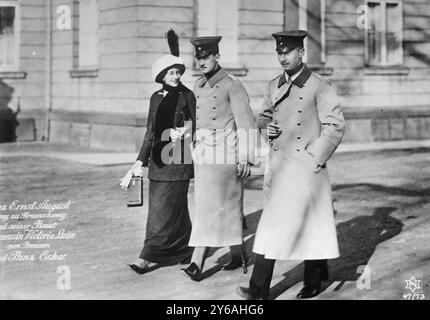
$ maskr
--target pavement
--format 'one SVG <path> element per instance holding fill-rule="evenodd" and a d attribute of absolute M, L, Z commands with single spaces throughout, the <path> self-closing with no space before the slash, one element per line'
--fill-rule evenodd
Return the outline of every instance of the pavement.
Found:
<path fill-rule="evenodd" d="M 236 285 L 247 286 L 253 266 L 245 276 L 240 270 L 229 272 L 219 270 L 220 265 L 229 260 L 228 248 L 213 248 L 205 266 L 206 278 L 200 282 L 192 282 L 180 273 L 181 265 L 162 267 L 144 275 L 136 275 L 126 266 L 137 257 L 143 244 L 147 211 L 147 183 L 145 183 L 145 203 L 143 207 L 126 208 L 127 193 L 119 188 L 119 181 L 136 157 L 136 153 L 119 153 L 103 150 L 89 150 L 66 145 L 39 143 L 0 144 L 0 253 L 0 299 L 176 299 L 181 300 L 240 299 L 235 292 Z M 337 228 L 341 257 L 329 262 L 330 280 L 324 283 L 324 290 L 316 299 L 326 300 L 341 299 L 430 299 L 430 141 L 403 141 L 394 142 L 342 145 L 328 164 L 332 184 Z M 301 261 L 278 261 L 275 266 L 270 298 L 280 300 L 294 299 L 302 285 L 303 265 Z M 262 208 L 262 175 L 256 175 L 247 179 L 246 184 L 244 208 L 248 226 L 244 236 L 250 252 Z M 37 231 L 43 230 L 47 240 L 39 233 L 26 240 L 9 238 L 23 230 L 9 228 L 22 228 L 27 224 Z M 191 182 L 189 193 L 189 210 L 193 213 L 194 186 Z"/>
<path fill-rule="evenodd" d="M 42 142 L 21 142 L 14 144 L 4 144 L 0 149 L 0 157 L 5 156 L 12 157 L 28 156 L 47 157 L 57 159 L 77 162 L 87 164 L 104 166 L 113 165 L 130 164 L 134 162 L 136 158 L 136 152 L 116 152 L 109 150 L 104 150 L 90 149 L 67 145 Z M 365 151 L 398 150 L 407 149 L 430 148 L 430 140 L 404 140 L 400 141 L 379 141 L 363 143 L 359 143 L 341 144 L 336 151 L 336 154 Z M 256 155 L 263 156 L 268 154 L 268 146 L 264 146 L 260 149 L 256 150 Z"/>

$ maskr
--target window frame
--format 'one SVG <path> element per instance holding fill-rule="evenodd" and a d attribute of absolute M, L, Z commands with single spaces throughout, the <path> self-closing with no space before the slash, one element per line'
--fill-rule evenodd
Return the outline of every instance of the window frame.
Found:
<path fill-rule="evenodd" d="M 19 72 L 20 64 L 20 54 L 21 32 L 21 4 L 17 1 L 0 1 L 0 7 L 15 7 L 14 30 L 14 36 L 15 42 L 14 51 L 14 55 L 13 57 L 14 63 L 10 65 L 4 64 L 1 61 L 0 68 L 0 72 Z"/>
<path fill-rule="evenodd" d="M 369 53 L 369 29 L 365 30 L 364 44 L 365 46 L 365 63 L 367 67 L 396 67 L 404 65 L 404 51 L 403 47 L 404 37 L 404 33 L 403 0 L 366 0 L 365 4 L 369 9 L 369 3 L 376 3 L 380 5 L 381 9 L 381 20 L 380 24 L 382 37 L 381 38 L 380 54 L 381 54 L 381 63 L 371 63 Z M 387 36 L 387 3 L 397 4 L 401 15 L 399 40 L 400 44 L 399 49 L 401 58 L 399 63 L 389 63 L 388 59 Z M 368 17 L 366 18 L 370 18 L 370 11 Z"/>

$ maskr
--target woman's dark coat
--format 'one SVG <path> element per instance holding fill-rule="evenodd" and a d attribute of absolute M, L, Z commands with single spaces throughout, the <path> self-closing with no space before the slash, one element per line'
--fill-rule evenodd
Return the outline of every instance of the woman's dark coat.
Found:
<path fill-rule="evenodd" d="M 147 122 L 147 129 L 142 146 L 137 159 L 143 162 L 143 166 L 149 165 L 148 179 L 156 181 L 181 181 L 190 179 L 194 177 L 194 173 L 190 148 L 190 144 L 195 130 L 195 122 L 196 102 L 195 97 L 191 90 L 180 84 L 179 91 L 179 95 L 173 117 L 174 119 L 173 127 L 186 127 L 187 129 L 183 139 L 174 144 L 170 141 L 168 131 L 163 135 L 161 140 L 156 134 L 157 129 L 155 124 L 160 123 L 156 117 L 168 116 L 158 110 L 167 93 L 163 88 L 153 93 L 150 99 L 150 104 Z M 170 150 L 170 156 L 171 164 L 160 163 L 161 153 L 164 149 L 165 152 Z"/>

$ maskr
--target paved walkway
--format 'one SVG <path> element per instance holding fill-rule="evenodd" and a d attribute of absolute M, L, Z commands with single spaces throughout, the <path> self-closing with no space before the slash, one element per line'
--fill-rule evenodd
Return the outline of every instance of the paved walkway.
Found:
<path fill-rule="evenodd" d="M 118 182 L 136 156 L 103 151 L 98 151 L 41 143 L 0 145 L 0 218 L 13 215 L 8 206 L 16 199 L 16 204 L 39 205 L 73 201 L 67 209 L 54 211 L 68 214 L 64 220 L 44 218 L 44 223 L 59 222 L 54 229 L 77 234 L 73 239 L 38 240 L 34 238 L 27 244 L 23 241 L 1 240 L 1 236 L 10 235 L 18 231 L 0 229 L 0 299 L 237 299 L 234 286 L 247 284 L 250 275 L 242 275 L 240 270 L 229 272 L 219 271 L 219 265 L 229 260 L 227 248 L 213 249 L 205 267 L 208 278 L 198 283 L 192 282 L 181 274 L 179 265 L 161 268 L 141 276 L 130 271 L 126 264 L 132 262 L 139 253 L 144 238 L 147 206 L 136 208 L 126 208 L 126 193 L 119 188 Z M 342 257 L 330 261 L 331 277 L 326 289 L 317 299 L 403 299 L 403 295 L 415 293 L 415 297 L 430 297 L 430 231 L 430 146 L 424 143 L 411 149 L 404 145 L 397 150 L 378 150 L 337 153 L 329 164 L 335 202 L 337 229 Z M 302 261 L 281 261 L 276 263 L 271 292 L 273 299 L 294 299 L 302 284 Z M 249 228 L 246 232 L 246 244 L 250 250 L 262 207 L 262 176 L 255 176 L 247 179 L 245 197 L 245 211 Z M 25 254 L 37 256 L 35 261 L 1 261 L 2 257 L 10 255 L 17 243 Z M 36 223 L 28 216 L 21 216 L 14 225 Z M 49 244 L 49 255 L 42 256 L 45 248 L 28 248 L 35 244 Z M 193 197 L 194 191 L 191 183 L 189 195 L 190 212 L 194 212 Z M 62 277 L 70 271 L 70 290 Z M 55 254 L 57 260 L 46 260 Z M 361 278 L 359 272 L 367 265 Z M 67 255 L 63 261 L 57 259 L 63 255 Z M 0 227 L 9 221 L 0 221 Z"/>
<path fill-rule="evenodd" d="M 41 157 L 41 156 L 93 165 L 102 165 L 100 166 L 115 165 L 130 164 L 134 162 L 137 156 L 137 152 L 118 152 L 92 149 L 92 150 L 70 146 L 59 144 L 53 144 L 42 142 L 26 142 L 22 143 L 5 145 L 0 148 L 0 157 L 5 156 L 14 156 L 18 157 L 25 156 L 34 156 Z M 402 141 L 370 142 L 366 143 L 341 144 L 336 151 L 336 154 L 365 151 L 398 150 L 407 149 L 430 148 L 430 140 L 404 140 Z M 268 154 L 268 149 L 266 146 L 256 153 L 263 155 Z"/>

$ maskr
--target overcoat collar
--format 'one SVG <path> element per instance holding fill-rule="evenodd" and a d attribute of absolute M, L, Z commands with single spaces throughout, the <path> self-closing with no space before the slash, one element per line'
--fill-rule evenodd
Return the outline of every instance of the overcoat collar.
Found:
<path fill-rule="evenodd" d="M 159 89 L 153 101 L 155 114 L 158 108 L 158 107 L 165 96 L 163 93 L 164 90 L 163 89 Z M 176 110 L 179 110 L 182 106 L 186 104 L 184 94 L 183 96 L 184 91 L 183 89 L 179 91 L 179 96 L 176 108 Z"/>
<path fill-rule="evenodd" d="M 287 83 L 286 77 L 285 76 L 285 72 L 283 72 L 279 79 L 278 84 L 278 89 L 282 87 L 282 84 L 283 86 L 286 82 Z"/>
<path fill-rule="evenodd" d="M 203 76 L 199 86 L 202 87 L 208 82 L 211 88 L 226 76 L 227 76 L 227 74 L 222 68 L 208 80 L 205 76 Z"/>
<path fill-rule="evenodd" d="M 301 88 L 302 88 L 311 75 L 312 73 L 310 69 L 308 68 L 306 64 L 305 64 L 299 75 L 298 75 L 296 79 L 294 79 L 292 83 Z M 278 88 L 281 88 L 287 81 L 285 77 L 285 71 L 281 76 L 278 82 Z"/>
<path fill-rule="evenodd" d="M 284 96 L 289 94 L 291 88 L 293 84 L 299 87 L 300 88 L 302 88 L 311 75 L 312 73 L 309 68 L 305 65 L 300 73 L 293 81 L 288 84 L 288 83 L 285 78 L 285 73 L 283 73 L 280 77 L 278 81 L 278 89 L 276 93 L 273 97 L 275 97 L 275 98 L 272 102 L 274 105 L 277 104 L 285 98 Z"/>

